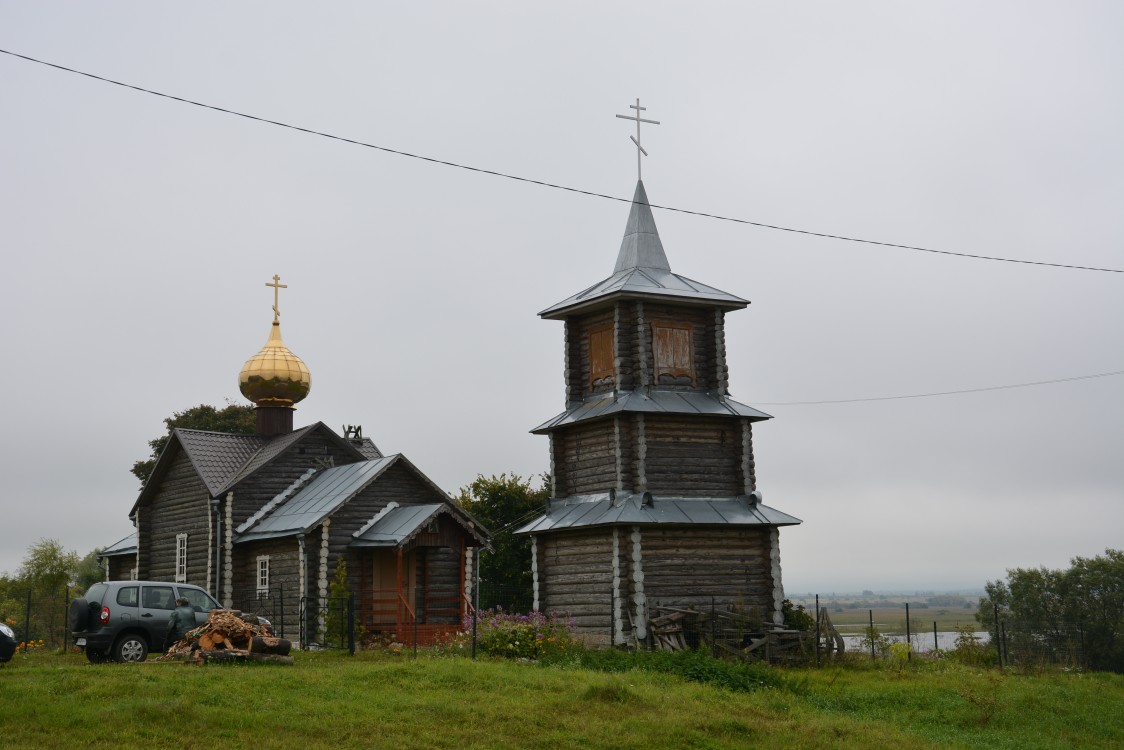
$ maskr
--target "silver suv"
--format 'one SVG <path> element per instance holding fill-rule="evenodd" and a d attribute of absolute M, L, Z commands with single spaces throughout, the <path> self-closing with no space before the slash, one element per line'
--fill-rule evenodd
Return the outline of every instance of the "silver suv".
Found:
<path fill-rule="evenodd" d="M 97 663 L 110 658 L 119 662 L 142 662 L 150 651 L 162 651 L 170 617 L 178 598 L 185 598 L 194 609 L 197 626 L 207 622 L 210 610 L 222 608 L 205 590 L 190 584 L 147 581 L 112 581 L 92 585 L 83 597 L 72 601 L 69 610 L 69 625 L 77 646 L 83 646 L 89 661 Z"/>

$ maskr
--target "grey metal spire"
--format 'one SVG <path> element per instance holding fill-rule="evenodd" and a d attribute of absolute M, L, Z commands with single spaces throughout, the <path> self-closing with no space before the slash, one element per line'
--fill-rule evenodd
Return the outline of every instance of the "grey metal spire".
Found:
<path fill-rule="evenodd" d="M 670 271 L 669 263 L 662 245 L 642 180 L 638 180 L 614 272 L 615 274 L 627 269 L 642 268 Z"/>

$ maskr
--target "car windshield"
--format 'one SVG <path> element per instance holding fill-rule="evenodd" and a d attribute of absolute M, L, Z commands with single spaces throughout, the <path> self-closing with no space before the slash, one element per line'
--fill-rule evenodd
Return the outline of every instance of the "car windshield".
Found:
<path fill-rule="evenodd" d="M 181 597 L 188 600 L 189 604 L 197 611 L 209 611 L 213 609 L 221 609 L 220 605 L 205 592 L 198 589 L 179 588 L 179 592 Z"/>

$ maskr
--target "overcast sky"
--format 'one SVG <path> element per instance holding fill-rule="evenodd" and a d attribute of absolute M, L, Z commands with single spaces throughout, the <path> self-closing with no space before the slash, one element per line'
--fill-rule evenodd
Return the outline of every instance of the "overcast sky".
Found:
<path fill-rule="evenodd" d="M 1124 5 L 1118 2 L 764 3 L 34 3 L 1 1 L 0 48 L 185 98 L 443 160 L 629 198 L 637 176 L 630 124 L 615 118 L 639 97 L 659 126 L 645 127 L 644 180 L 651 202 L 794 228 L 974 254 L 1124 269 Z M 280 274 L 283 339 L 312 369 L 313 387 L 295 422 L 357 423 L 386 452 L 401 452 L 450 493 L 482 474 L 536 475 L 548 469 L 548 441 L 527 431 L 563 409 L 562 326 L 536 313 L 611 274 L 629 205 L 405 158 L 207 110 L 0 55 L 0 351 L 5 415 L 1 441 L 0 571 L 14 572 L 33 541 L 52 537 L 82 554 L 127 535 L 138 483 L 128 470 L 174 410 L 240 399 L 235 377 L 270 331 L 272 293 L 263 283 Z M 977 588 L 1014 566 L 1058 566 L 1124 543 L 1124 376 L 942 397 L 817 405 L 774 405 L 984 388 L 1124 370 L 1124 274 L 984 261 L 830 240 L 657 210 L 655 216 L 673 271 L 753 301 L 726 319 L 733 396 L 776 416 L 754 430 L 759 483 L 766 503 L 805 521 L 780 533 L 785 588 L 790 592 Z"/>

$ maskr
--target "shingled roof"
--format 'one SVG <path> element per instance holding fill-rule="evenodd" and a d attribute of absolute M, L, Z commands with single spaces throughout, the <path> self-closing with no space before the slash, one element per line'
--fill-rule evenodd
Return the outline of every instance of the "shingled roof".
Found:
<path fill-rule="evenodd" d="M 320 432 L 335 442 L 358 461 L 366 461 L 379 451 L 370 440 L 358 445 L 341 437 L 320 421 L 289 433 L 271 438 L 254 435 L 224 433 L 176 428 L 158 459 L 152 473 L 130 511 L 130 516 L 153 495 L 180 450 L 186 453 L 194 469 L 212 497 L 219 497 L 237 484 L 260 470 L 285 451 L 313 432 Z"/>

